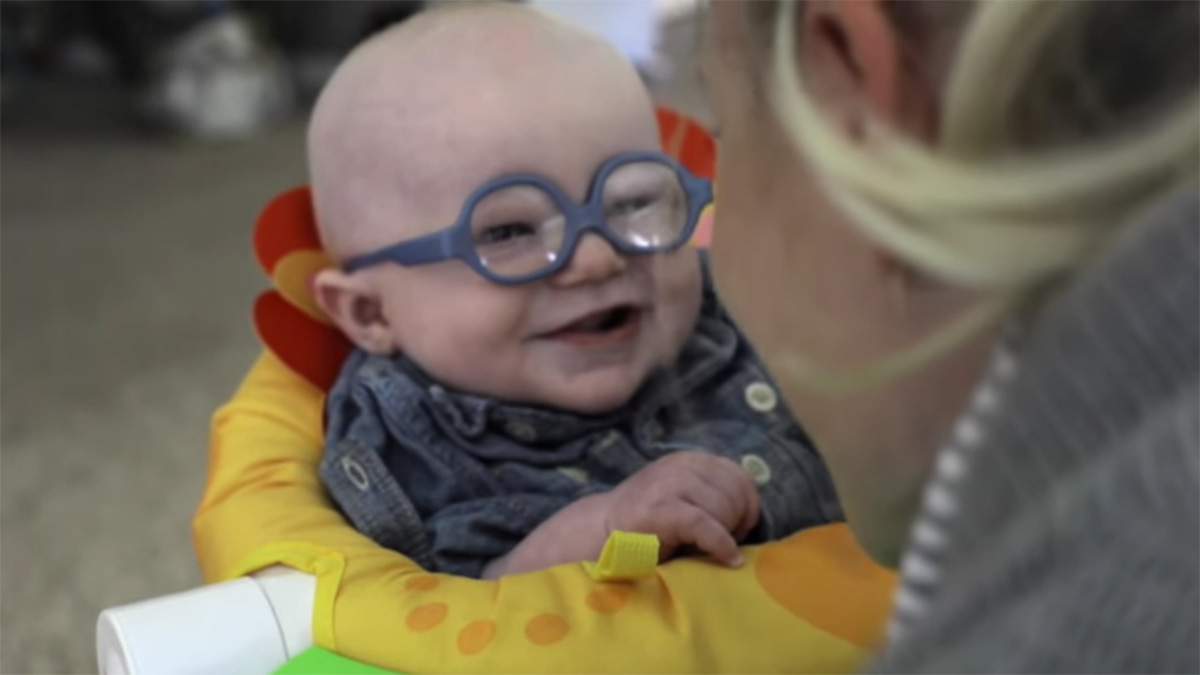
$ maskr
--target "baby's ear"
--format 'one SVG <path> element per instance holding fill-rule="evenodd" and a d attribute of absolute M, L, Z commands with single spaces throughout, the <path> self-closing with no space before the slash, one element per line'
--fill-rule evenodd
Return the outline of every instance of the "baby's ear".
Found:
<path fill-rule="evenodd" d="M 314 280 L 314 295 L 319 306 L 330 319 L 356 346 L 372 354 L 389 355 L 395 352 L 398 346 L 382 309 L 381 302 L 374 288 L 363 275 L 348 274 L 338 269 L 326 269 L 318 273 Z"/>

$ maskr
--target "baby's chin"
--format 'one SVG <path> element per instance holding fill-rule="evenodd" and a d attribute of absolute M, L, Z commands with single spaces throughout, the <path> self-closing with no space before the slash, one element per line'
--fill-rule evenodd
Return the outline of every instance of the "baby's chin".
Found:
<path fill-rule="evenodd" d="M 646 378 L 643 377 L 634 382 L 624 383 L 598 383 L 565 388 L 556 396 L 557 402 L 553 407 L 585 415 L 600 415 L 613 412 L 628 404 L 638 392 Z"/>
<path fill-rule="evenodd" d="M 649 376 L 648 369 L 643 367 L 630 368 L 612 368 L 574 374 L 568 377 L 558 377 L 538 384 L 536 397 L 539 405 L 586 415 L 602 415 L 619 409 L 633 399 Z"/>
<path fill-rule="evenodd" d="M 635 387 L 630 390 L 614 390 L 608 391 L 596 390 L 572 391 L 563 396 L 558 398 L 559 402 L 555 407 L 564 410 L 590 416 L 606 414 L 619 409 L 633 399 L 639 387 Z"/>

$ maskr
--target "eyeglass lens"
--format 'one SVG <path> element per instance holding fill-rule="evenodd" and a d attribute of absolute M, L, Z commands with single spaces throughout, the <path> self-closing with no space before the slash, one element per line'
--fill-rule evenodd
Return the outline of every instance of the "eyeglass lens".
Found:
<path fill-rule="evenodd" d="M 478 258 L 492 273 L 504 278 L 517 278 L 536 273 L 554 264 L 563 254 L 566 238 L 566 216 L 550 194 L 534 184 L 515 184 L 490 192 L 476 202 L 470 217 L 472 242 Z M 669 165 L 651 160 L 622 164 L 608 175 L 601 189 L 601 198 L 607 227 L 612 234 L 632 248 L 653 252 L 670 248 L 678 243 L 687 226 L 688 208 L 686 191 L 677 172 Z"/>

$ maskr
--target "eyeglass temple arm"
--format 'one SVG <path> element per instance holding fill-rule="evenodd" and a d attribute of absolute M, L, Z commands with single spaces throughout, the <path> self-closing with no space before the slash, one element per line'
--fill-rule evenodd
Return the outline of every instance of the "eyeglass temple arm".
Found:
<path fill-rule="evenodd" d="M 452 231 L 442 230 L 414 239 L 402 242 L 386 248 L 352 258 L 343 265 L 344 271 L 351 272 L 386 262 L 393 262 L 407 266 L 411 266 L 442 261 L 456 256 L 454 249 Z"/>

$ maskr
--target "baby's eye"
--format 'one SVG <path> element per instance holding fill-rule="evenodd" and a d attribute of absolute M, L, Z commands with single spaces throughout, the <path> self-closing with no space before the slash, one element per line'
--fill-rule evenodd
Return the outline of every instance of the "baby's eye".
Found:
<path fill-rule="evenodd" d="M 477 244 L 490 244 L 510 241 L 522 237 L 535 236 L 537 227 L 528 223 L 515 222 L 489 226 L 474 237 Z"/>
<path fill-rule="evenodd" d="M 643 195 L 634 197 L 623 199 L 610 205 L 607 209 L 607 213 L 609 217 L 616 217 L 627 216 L 652 207 L 657 201 L 655 197 L 648 195 Z"/>

